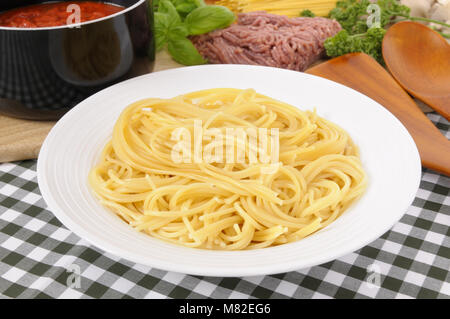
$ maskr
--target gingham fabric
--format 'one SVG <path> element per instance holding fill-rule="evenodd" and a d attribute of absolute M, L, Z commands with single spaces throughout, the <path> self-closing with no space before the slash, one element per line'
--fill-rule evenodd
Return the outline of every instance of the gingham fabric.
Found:
<path fill-rule="evenodd" d="M 328 263 L 314 267 L 277 275 L 236 278 L 225 278 L 192 276 L 169 272 L 133 263 L 104 252 L 84 241 L 63 226 L 47 208 L 38 189 L 35 160 L 0 165 L 0 296 L 4 298 L 231 298 L 450 298 L 450 196 L 450 179 L 424 168 L 419 190 L 413 203 L 399 222 L 389 231 L 366 247 Z M 446 136 L 450 137 L 449 122 L 434 113 L 431 118 Z"/>

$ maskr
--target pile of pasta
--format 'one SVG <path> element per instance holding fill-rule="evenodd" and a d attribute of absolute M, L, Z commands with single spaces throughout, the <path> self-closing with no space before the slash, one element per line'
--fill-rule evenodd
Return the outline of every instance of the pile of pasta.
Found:
<path fill-rule="evenodd" d="M 220 0 L 215 2 L 215 4 L 225 6 L 237 13 L 241 12 L 264 11 L 273 14 L 285 15 L 291 17 L 298 17 L 301 11 L 308 9 L 310 10 L 318 16 L 326 16 L 335 7 L 337 0 Z"/>
<path fill-rule="evenodd" d="M 111 141 L 105 146 L 99 162 L 92 170 L 89 176 L 90 185 L 102 204 L 109 208 L 135 229 L 160 239 L 189 247 L 224 250 L 256 249 L 283 244 L 299 240 L 330 224 L 344 212 L 365 191 L 367 180 L 356 147 L 349 135 L 338 126 L 318 116 L 315 111 L 302 111 L 295 107 L 249 90 L 223 88 L 203 90 L 168 99 L 150 98 L 133 103 L 124 110 L 115 124 Z M 228 128 L 278 129 L 278 148 L 268 146 L 268 153 L 277 151 L 278 163 L 250 161 L 251 151 L 247 147 L 244 152 L 244 161 L 190 161 L 174 162 L 172 152 L 178 141 L 173 138 L 176 130 L 182 128 L 194 136 L 195 125 L 200 119 L 203 131 L 213 129 L 224 134 Z M 200 141 L 204 150 L 212 140 L 204 139 Z M 188 144 L 191 151 L 195 153 L 196 142 Z M 225 144 L 233 142 L 225 138 Z"/>

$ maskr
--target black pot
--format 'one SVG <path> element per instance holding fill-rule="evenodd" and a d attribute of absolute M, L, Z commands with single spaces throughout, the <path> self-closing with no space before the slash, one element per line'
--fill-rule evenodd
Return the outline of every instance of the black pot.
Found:
<path fill-rule="evenodd" d="M 153 33 L 153 21 L 152 0 L 108 0 L 108 2 L 126 7 L 123 11 L 109 17 L 82 23 L 78 28 L 71 26 L 63 26 L 48 28 L 23 29 L 0 27 L 0 114 L 27 119 L 44 120 L 58 119 L 73 106 L 94 93 L 114 83 L 130 77 L 130 71 L 134 61 L 139 57 L 140 63 L 149 64 L 145 69 L 151 70 L 153 64 L 155 48 Z M 4 0 L 0 2 L 0 12 L 22 6 L 40 3 L 46 1 Z"/>

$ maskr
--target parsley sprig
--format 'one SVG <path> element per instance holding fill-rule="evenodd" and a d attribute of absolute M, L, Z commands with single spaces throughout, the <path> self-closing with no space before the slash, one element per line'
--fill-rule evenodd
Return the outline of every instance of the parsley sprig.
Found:
<path fill-rule="evenodd" d="M 410 16 L 410 8 L 401 4 L 395 0 L 380 0 L 373 2 L 366 0 L 342 0 L 337 2 L 336 7 L 330 11 L 329 18 L 336 19 L 344 29 L 333 37 L 327 39 L 324 44 L 328 56 L 335 57 L 354 52 L 363 52 L 370 55 L 382 64 L 384 63 L 381 51 L 382 41 L 386 32 L 385 27 L 399 17 L 403 20 L 420 21 L 431 22 L 449 27 L 449 25 L 440 21 L 424 18 Z M 372 3 L 378 4 L 380 10 L 380 23 L 369 28 L 367 25 L 368 7 Z M 450 35 L 442 34 L 447 37 Z"/>

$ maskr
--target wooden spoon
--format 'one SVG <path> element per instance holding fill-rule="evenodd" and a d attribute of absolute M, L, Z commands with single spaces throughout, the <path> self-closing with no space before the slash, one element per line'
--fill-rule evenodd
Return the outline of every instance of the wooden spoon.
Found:
<path fill-rule="evenodd" d="M 389 70 L 404 89 L 427 104 L 447 119 L 450 120 L 450 46 L 444 38 L 436 32 L 422 24 L 414 22 L 404 21 L 396 24 L 389 28 L 384 38 L 382 46 L 383 56 Z"/>
<path fill-rule="evenodd" d="M 305 72 L 326 78 L 350 87 L 370 97 L 385 107 L 399 119 L 407 129 L 413 138 L 418 148 L 421 158 L 423 166 L 430 168 L 450 176 L 450 141 L 445 138 L 440 132 L 419 108 L 409 95 L 404 91 L 390 74 L 370 56 L 362 53 L 351 53 L 318 65 Z"/>

